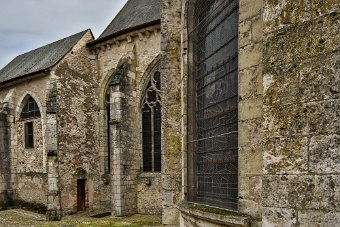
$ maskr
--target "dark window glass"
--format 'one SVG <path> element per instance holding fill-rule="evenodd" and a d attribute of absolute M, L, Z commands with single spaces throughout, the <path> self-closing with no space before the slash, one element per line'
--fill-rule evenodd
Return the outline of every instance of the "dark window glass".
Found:
<path fill-rule="evenodd" d="M 107 152 L 105 156 L 104 157 L 104 172 L 106 173 L 110 173 L 111 171 L 111 151 L 110 142 L 111 138 L 110 133 L 110 91 L 109 93 L 110 89 L 109 87 L 105 98 L 106 102 L 105 101 L 106 107 L 107 127 Z"/>
<path fill-rule="evenodd" d="M 25 136 L 25 148 L 34 148 L 34 137 L 33 122 L 27 122 L 24 124 Z"/>
<path fill-rule="evenodd" d="M 143 153 L 143 172 L 161 172 L 161 107 L 160 96 L 159 92 L 160 88 L 160 72 L 156 71 L 147 86 L 145 93 L 144 101 L 142 111 L 142 131 Z"/>
<path fill-rule="evenodd" d="M 238 86 L 238 0 L 198 0 L 195 5 L 193 30 L 189 33 L 190 49 L 192 53 L 192 64 L 189 70 L 190 74 L 189 89 L 188 131 L 189 171 L 189 200 L 200 203 L 236 210 L 238 201 Z"/>
<path fill-rule="evenodd" d="M 41 116 L 38 105 L 37 104 L 35 100 L 30 96 L 27 101 L 23 109 L 21 115 L 21 120 L 28 119 L 36 117 L 40 117 Z"/>

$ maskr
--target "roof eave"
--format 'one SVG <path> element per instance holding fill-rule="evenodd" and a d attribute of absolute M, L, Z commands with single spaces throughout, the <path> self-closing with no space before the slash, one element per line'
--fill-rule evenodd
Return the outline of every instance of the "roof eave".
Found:
<path fill-rule="evenodd" d="M 48 68 L 37 71 L 22 75 L 18 77 L 17 77 L 7 80 L 0 82 L 0 86 L 3 86 L 7 84 L 15 83 L 17 81 L 21 81 L 27 79 L 32 79 L 28 77 L 38 76 L 39 77 L 43 75 L 38 75 L 41 74 L 45 74 L 50 71 L 51 71 L 51 70 L 53 66 L 52 67 L 48 67 Z M 47 75 L 45 75 L 42 76 L 46 76 Z"/>
<path fill-rule="evenodd" d="M 122 30 L 104 37 L 100 38 L 97 39 L 88 43 L 87 44 L 88 47 L 91 47 L 95 45 L 117 37 L 130 32 L 144 28 L 151 26 L 156 25 L 161 23 L 161 21 L 162 20 L 159 19 L 149 22 L 136 26 L 126 29 Z"/>

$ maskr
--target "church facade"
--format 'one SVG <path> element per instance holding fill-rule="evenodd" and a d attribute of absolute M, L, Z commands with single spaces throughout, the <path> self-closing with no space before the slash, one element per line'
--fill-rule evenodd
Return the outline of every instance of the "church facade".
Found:
<path fill-rule="evenodd" d="M 176 226 L 336 226 L 340 221 L 339 90 L 339 3 L 332 1 L 202 0 L 130 0 L 97 39 L 87 30 L 18 56 L 0 71 L 0 208 L 11 206 L 23 206 L 46 212 L 49 219 L 58 220 L 65 214 L 87 210 L 110 211 L 114 217 L 136 214 L 162 214 L 163 225 Z"/>

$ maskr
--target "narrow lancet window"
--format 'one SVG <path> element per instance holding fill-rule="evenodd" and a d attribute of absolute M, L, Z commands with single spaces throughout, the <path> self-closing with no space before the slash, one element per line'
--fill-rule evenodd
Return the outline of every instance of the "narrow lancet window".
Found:
<path fill-rule="evenodd" d="M 162 117 L 161 111 L 162 109 L 160 95 L 160 86 L 161 81 L 160 72 L 156 71 L 153 75 L 149 82 L 145 91 L 145 95 L 143 100 L 142 113 L 142 127 L 143 159 L 143 172 L 161 172 L 161 115 Z"/>
<path fill-rule="evenodd" d="M 38 106 L 36 102 L 33 98 L 34 97 L 29 96 L 22 110 L 20 118 L 25 121 L 26 121 L 24 125 L 24 132 L 25 148 L 34 148 L 34 122 L 29 120 L 33 118 L 37 118 L 41 116 L 41 114 Z"/>

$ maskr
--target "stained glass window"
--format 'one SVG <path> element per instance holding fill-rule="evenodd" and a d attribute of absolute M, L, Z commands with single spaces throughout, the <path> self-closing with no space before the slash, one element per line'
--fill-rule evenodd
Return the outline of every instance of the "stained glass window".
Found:
<path fill-rule="evenodd" d="M 188 138 L 189 180 L 189 200 L 200 203 L 236 210 L 238 202 L 238 14 L 238 0 L 197 0 L 194 9 L 194 17 L 193 28 L 189 35 L 190 50 L 192 54 L 191 64 L 189 68 L 189 79 L 188 130 L 189 134 Z"/>

